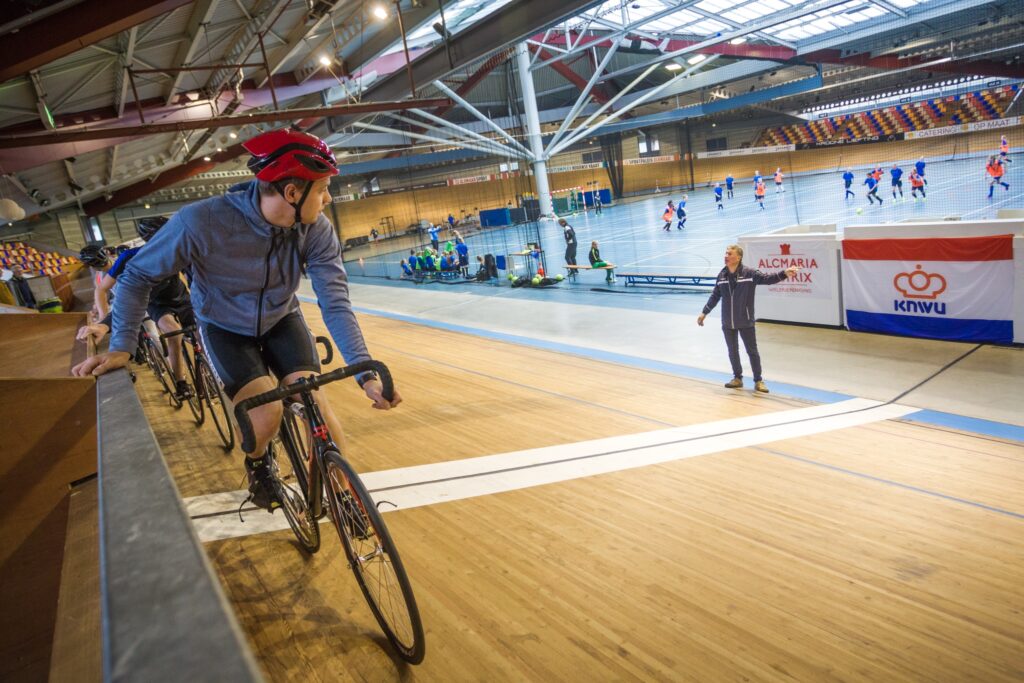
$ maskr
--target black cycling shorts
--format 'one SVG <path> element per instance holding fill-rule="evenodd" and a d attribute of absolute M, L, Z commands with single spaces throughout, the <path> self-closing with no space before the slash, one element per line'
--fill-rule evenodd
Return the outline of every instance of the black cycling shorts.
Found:
<path fill-rule="evenodd" d="M 183 328 L 195 325 L 195 319 L 191 305 L 168 305 L 157 302 L 150 302 L 147 308 L 147 314 L 152 321 L 157 322 L 165 315 L 171 314 L 178 320 Z"/>
<path fill-rule="evenodd" d="M 207 323 L 201 325 L 201 334 L 204 347 L 222 384 L 228 397 L 233 400 L 239 391 L 251 381 L 271 374 L 279 380 L 294 372 L 320 372 L 320 366 L 313 337 L 309 331 L 300 313 L 296 311 L 288 315 L 261 336 L 255 337 L 237 334 Z"/>

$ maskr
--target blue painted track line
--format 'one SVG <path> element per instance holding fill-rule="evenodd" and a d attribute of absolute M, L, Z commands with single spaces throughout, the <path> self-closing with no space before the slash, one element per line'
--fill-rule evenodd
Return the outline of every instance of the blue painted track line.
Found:
<path fill-rule="evenodd" d="M 510 334 L 362 307 L 354 306 L 356 312 L 458 333 L 596 360 L 672 375 L 694 380 L 721 383 L 731 378 L 731 374 L 580 346 Z M 905 421 L 949 428 L 1024 443 L 1024 428 L 1010 424 L 930 410 L 923 409 L 903 417 Z M 791 384 L 772 382 L 772 394 L 817 403 L 831 403 L 856 398 L 855 396 Z M 300 300 L 309 303 L 317 303 L 314 297 L 299 295 Z"/>

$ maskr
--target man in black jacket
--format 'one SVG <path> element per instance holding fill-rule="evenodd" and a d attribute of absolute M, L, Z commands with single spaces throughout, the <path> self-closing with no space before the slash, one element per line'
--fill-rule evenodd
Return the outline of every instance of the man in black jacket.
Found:
<path fill-rule="evenodd" d="M 757 348 L 754 324 L 754 299 L 756 286 L 762 284 L 775 284 L 796 274 L 800 268 L 794 266 L 773 274 L 766 274 L 742 264 L 743 250 L 739 245 L 730 245 L 725 252 L 725 266 L 718 275 L 715 287 L 702 313 L 697 319 L 698 325 L 703 326 L 706 315 L 722 300 L 722 324 L 733 372 L 733 379 L 724 385 L 728 388 L 739 388 L 743 387 L 742 370 L 738 345 L 738 336 L 742 338 L 754 374 L 755 390 L 764 393 L 770 392 L 763 381 L 759 352 Z"/>
<path fill-rule="evenodd" d="M 565 259 L 566 265 L 577 265 L 576 261 L 577 241 L 576 234 L 572 226 L 568 224 L 566 220 L 563 218 L 559 220 L 559 225 L 564 229 L 564 237 L 566 244 Z"/>

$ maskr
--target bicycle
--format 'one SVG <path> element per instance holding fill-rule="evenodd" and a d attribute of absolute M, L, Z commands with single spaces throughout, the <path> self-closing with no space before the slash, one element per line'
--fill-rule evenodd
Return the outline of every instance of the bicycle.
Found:
<path fill-rule="evenodd" d="M 176 396 L 173 374 L 168 363 L 162 342 L 159 345 L 149 332 L 145 323 L 150 319 L 146 317 L 139 331 L 140 362 L 147 365 L 153 372 L 162 387 L 164 393 L 168 394 L 170 402 L 176 409 L 182 407 L 182 400 Z"/>
<path fill-rule="evenodd" d="M 195 326 L 191 325 L 160 336 L 161 343 L 166 350 L 166 340 L 171 337 L 181 335 L 186 343 L 182 343 L 182 354 L 193 391 L 187 400 L 198 427 L 205 423 L 205 412 L 210 415 L 226 451 L 231 451 L 235 443 L 235 436 L 230 417 L 229 402 L 213 372 L 211 364 L 204 351 Z"/>
<path fill-rule="evenodd" d="M 242 437 L 242 449 L 252 453 L 255 439 L 248 411 L 256 407 L 297 395 L 298 399 L 287 403 L 279 434 L 267 449 L 275 488 L 286 518 L 301 547 L 308 553 L 316 553 L 320 548 L 319 521 L 324 512 L 324 502 L 344 548 L 346 557 L 364 596 L 381 629 L 401 657 L 413 665 L 422 662 L 425 652 L 424 633 L 412 588 L 397 549 L 377 507 L 358 475 L 341 454 L 330 433 L 312 393 L 316 389 L 330 383 L 371 371 L 376 372 L 384 387 L 383 396 L 389 400 L 393 395 L 393 381 L 384 363 L 370 360 L 318 375 L 310 375 L 290 384 L 241 401 L 235 408 L 235 415 Z M 282 479 L 276 457 L 276 441 L 286 453 L 295 479 L 294 486 Z M 327 357 L 321 362 L 330 363 L 334 351 L 326 339 L 317 337 L 327 350 Z M 300 430 L 300 421 L 304 426 L 304 435 Z"/>

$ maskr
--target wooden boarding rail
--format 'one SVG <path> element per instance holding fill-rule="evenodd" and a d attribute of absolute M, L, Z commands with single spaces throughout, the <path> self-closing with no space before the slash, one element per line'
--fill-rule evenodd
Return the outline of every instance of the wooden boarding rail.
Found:
<path fill-rule="evenodd" d="M 101 642 L 98 507 L 98 491 L 96 478 L 91 478 L 87 482 L 70 487 L 67 528 L 53 641 L 49 680 L 53 683 L 102 681 Z"/>
<path fill-rule="evenodd" d="M 85 318 L 84 314 L 10 314 L 0 316 L 0 409 L 5 427 L 0 454 L 0 488 L 5 498 L 0 510 L 0 628 L 0 680 L 45 680 L 50 670 L 56 626 L 59 621 L 58 600 L 64 559 L 69 557 L 68 547 L 79 507 L 72 505 L 71 489 L 97 472 L 95 381 L 69 376 L 72 364 L 85 355 L 85 344 L 75 341 L 75 331 Z M 98 638 L 90 651 L 82 650 L 78 680 L 90 680 L 90 668 L 81 663 L 90 655 L 99 660 Z M 85 580 L 75 588 L 82 597 L 90 596 L 98 606 L 98 587 Z"/>
<path fill-rule="evenodd" d="M 715 276 L 697 276 L 673 274 L 638 273 L 618 273 L 619 277 L 625 278 L 625 286 L 641 284 L 662 285 L 671 285 L 707 288 L 714 287 L 717 279 Z"/>

